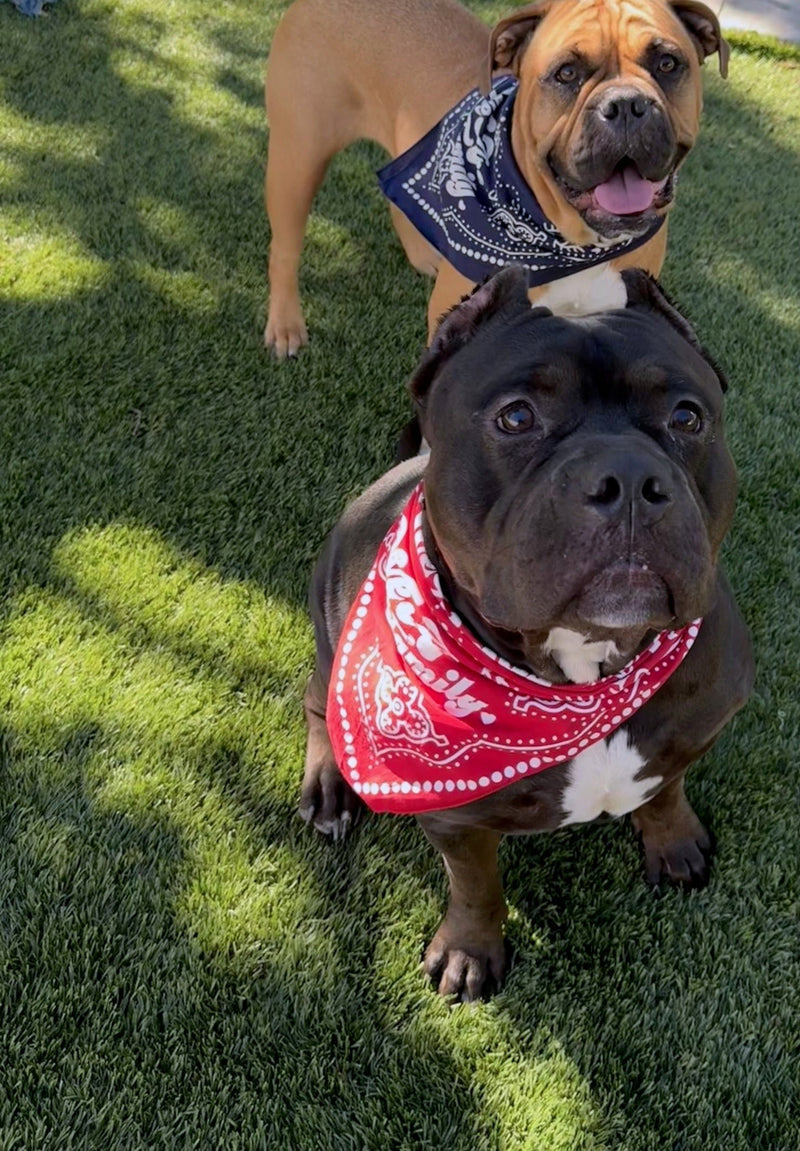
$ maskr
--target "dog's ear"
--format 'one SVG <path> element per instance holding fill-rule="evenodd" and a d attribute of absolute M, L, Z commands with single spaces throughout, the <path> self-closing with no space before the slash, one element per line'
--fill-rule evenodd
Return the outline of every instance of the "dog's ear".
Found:
<path fill-rule="evenodd" d="M 518 75 L 521 56 L 536 28 L 552 6 L 552 0 L 540 0 L 520 9 L 494 26 L 491 34 L 488 58 L 488 68 L 483 87 L 484 94 L 488 93 L 491 87 L 492 72 L 496 68 L 506 68 Z"/>
<path fill-rule="evenodd" d="M 701 63 L 710 55 L 718 53 L 719 70 L 723 78 L 727 77 L 729 54 L 729 47 L 723 36 L 717 15 L 700 0 L 670 0 L 670 6 L 689 34 L 696 48 Z"/>
<path fill-rule="evenodd" d="M 675 303 L 667 294 L 656 279 L 642 269 L 636 268 L 624 269 L 621 273 L 627 292 L 628 306 L 646 306 L 662 314 L 677 331 L 701 356 L 709 365 L 718 377 L 723 392 L 728 390 L 728 378 L 700 342 L 691 324 L 681 313 Z"/>
<path fill-rule="evenodd" d="M 526 271 L 519 267 L 513 266 L 504 269 L 480 285 L 441 318 L 431 343 L 409 385 L 413 399 L 420 405 L 424 406 L 425 397 L 434 378 L 444 363 L 456 352 L 470 341 L 482 325 L 501 312 L 530 311 Z"/>

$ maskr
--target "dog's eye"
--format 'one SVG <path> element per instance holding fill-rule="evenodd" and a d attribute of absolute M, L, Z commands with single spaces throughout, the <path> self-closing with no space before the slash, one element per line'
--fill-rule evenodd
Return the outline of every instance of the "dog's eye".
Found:
<path fill-rule="evenodd" d="M 530 405 L 521 401 L 507 405 L 496 418 L 496 424 L 502 431 L 513 434 L 528 431 L 534 426 L 535 420 L 534 413 Z"/>
<path fill-rule="evenodd" d="M 663 54 L 659 59 L 657 65 L 657 71 L 663 74 L 672 73 L 677 69 L 679 62 L 675 56 L 670 54 Z"/>
<path fill-rule="evenodd" d="M 690 402 L 682 402 L 676 406 L 670 418 L 669 426 L 671 430 L 677 431 L 686 434 L 697 434 L 703 429 L 703 420 L 702 413 L 698 406 Z"/>
<path fill-rule="evenodd" d="M 568 63 L 561 66 L 554 74 L 554 78 L 558 83 L 567 84 L 573 83 L 578 78 L 578 71 L 576 66 Z"/>

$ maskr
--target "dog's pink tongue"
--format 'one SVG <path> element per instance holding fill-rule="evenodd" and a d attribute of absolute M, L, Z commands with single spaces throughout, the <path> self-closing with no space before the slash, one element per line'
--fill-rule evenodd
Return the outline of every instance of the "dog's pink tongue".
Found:
<path fill-rule="evenodd" d="M 663 185 L 664 181 L 654 183 L 644 179 L 632 165 L 626 165 L 622 170 L 615 172 L 611 179 L 595 187 L 594 192 L 596 201 L 603 210 L 616 215 L 636 214 L 647 210 L 652 204 L 657 192 Z"/>

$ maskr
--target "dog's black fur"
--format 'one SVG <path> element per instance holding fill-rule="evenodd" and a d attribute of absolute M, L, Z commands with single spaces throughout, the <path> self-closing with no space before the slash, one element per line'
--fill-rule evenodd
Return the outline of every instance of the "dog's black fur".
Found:
<path fill-rule="evenodd" d="M 407 460 L 388 473 L 349 507 L 326 544 L 313 578 L 311 602 L 317 645 L 317 667 L 305 698 L 310 731 L 301 810 L 319 828 L 339 836 L 356 820 L 363 806 L 336 769 L 324 722 L 328 680 L 343 621 L 389 527 L 424 473 L 426 544 L 453 605 L 483 643 L 518 665 L 556 684 L 569 678 L 547 639 L 556 628 L 615 645 L 596 674 L 615 672 L 651 641 L 654 631 L 705 617 L 695 645 L 675 674 L 621 729 L 644 765 L 635 777 L 646 799 L 631 815 L 642 837 L 648 878 L 698 885 L 707 879 L 710 840 L 683 793 L 683 773 L 710 745 L 750 693 L 754 670 L 749 636 L 718 562 L 719 548 L 732 519 L 737 479 L 721 426 L 724 379 L 676 308 L 645 273 L 625 272 L 628 307 L 571 321 L 529 305 L 523 275 L 508 269 L 483 285 L 445 317 L 410 384 L 420 426 L 431 455 Z M 565 792 L 571 779 L 570 761 L 518 781 L 484 799 L 418 818 L 445 858 L 452 887 L 449 911 L 427 952 L 426 967 L 444 992 L 472 999 L 503 977 L 503 902 L 494 855 L 501 834 L 553 829 L 566 822 Z"/>

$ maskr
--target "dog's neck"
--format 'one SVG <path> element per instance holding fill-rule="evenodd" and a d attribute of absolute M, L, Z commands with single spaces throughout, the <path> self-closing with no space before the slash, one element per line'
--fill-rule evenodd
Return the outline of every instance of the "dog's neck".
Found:
<path fill-rule="evenodd" d="M 423 537 L 427 554 L 437 570 L 445 597 L 479 641 L 513 664 L 552 684 L 591 682 L 620 670 L 652 640 L 653 630 L 640 628 L 609 631 L 598 637 L 582 635 L 576 631 L 558 626 L 533 632 L 515 632 L 493 626 L 482 615 L 472 596 L 459 587 L 438 547 L 427 516 L 423 512 Z"/>

